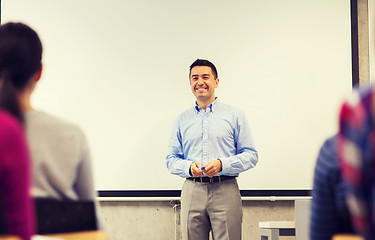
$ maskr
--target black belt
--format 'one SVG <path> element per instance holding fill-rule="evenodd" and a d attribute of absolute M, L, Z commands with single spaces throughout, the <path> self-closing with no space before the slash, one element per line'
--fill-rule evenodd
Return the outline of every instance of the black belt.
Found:
<path fill-rule="evenodd" d="M 215 176 L 211 178 L 207 177 L 190 177 L 186 179 L 191 180 L 195 182 L 211 182 L 209 183 L 215 182 L 219 182 L 234 179 L 237 177 L 233 176 L 226 176 L 222 175 L 224 176 Z"/>

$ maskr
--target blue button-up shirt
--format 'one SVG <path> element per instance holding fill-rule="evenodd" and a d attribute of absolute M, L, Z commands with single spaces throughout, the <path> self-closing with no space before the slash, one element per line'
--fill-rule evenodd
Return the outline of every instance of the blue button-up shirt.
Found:
<path fill-rule="evenodd" d="M 228 105 L 222 103 L 217 99 L 212 103 L 205 110 L 198 106 L 189 109 L 181 114 L 177 117 L 173 126 L 169 144 L 168 154 L 166 158 L 166 165 L 170 172 L 184 178 L 191 177 L 189 171 L 191 163 L 197 161 L 204 165 L 213 160 L 220 159 L 222 163 L 222 171 L 218 172 L 218 176 L 223 175 L 238 176 L 238 174 L 255 166 L 258 161 L 258 154 L 255 148 L 251 135 L 249 126 L 243 111 Z"/>

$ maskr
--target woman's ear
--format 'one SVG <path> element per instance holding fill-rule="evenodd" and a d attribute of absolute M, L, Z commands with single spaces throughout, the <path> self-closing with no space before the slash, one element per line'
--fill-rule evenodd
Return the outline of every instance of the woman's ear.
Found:
<path fill-rule="evenodd" d="M 42 74 L 43 68 L 43 64 L 41 63 L 39 70 L 38 69 L 34 76 L 35 78 L 35 80 L 36 82 L 40 80 Z"/>

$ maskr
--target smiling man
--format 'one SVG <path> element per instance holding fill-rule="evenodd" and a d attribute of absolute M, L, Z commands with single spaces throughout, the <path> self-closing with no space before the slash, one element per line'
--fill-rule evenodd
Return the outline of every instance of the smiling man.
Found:
<path fill-rule="evenodd" d="M 208 240 L 210 230 L 214 240 L 234 240 L 241 239 L 242 211 L 241 197 L 236 178 L 242 172 L 254 167 L 258 161 L 258 155 L 251 136 L 250 129 L 243 111 L 228 105 L 221 103 L 215 95 L 215 90 L 219 84 L 219 80 L 216 68 L 209 60 L 197 59 L 190 67 L 190 88 L 196 99 L 195 106 L 180 114 L 175 121 L 170 138 L 168 154 L 166 158 L 166 165 L 170 172 L 186 179 L 181 192 L 181 222 L 183 239 Z"/>

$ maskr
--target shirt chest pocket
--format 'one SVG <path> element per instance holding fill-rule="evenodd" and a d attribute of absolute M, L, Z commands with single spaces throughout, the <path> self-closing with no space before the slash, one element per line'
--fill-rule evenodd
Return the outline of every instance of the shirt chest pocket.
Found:
<path fill-rule="evenodd" d="M 182 145 L 186 148 L 195 148 L 201 145 L 202 140 L 203 138 L 203 134 L 201 126 L 198 124 L 191 124 L 182 129 L 181 128 Z"/>
<path fill-rule="evenodd" d="M 234 145 L 235 139 L 235 134 L 234 129 L 230 123 L 231 122 L 221 119 L 217 119 L 205 122 L 203 120 L 201 124 L 192 124 L 181 130 L 182 139 L 182 143 L 185 147 L 197 149 L 202 147 L 202 142 L 207 142 L 211 144 L 216 145 L 222 143 L 228 144 L 230 145 Z"/>
<path fill-rule="evenodd" d="M 211 123 L 208 128 L 208 137 L 211 141 L 226 142 L 234 142 L 234 138 L 235 134 L 234 129 L 228 121 L 222 120 L 220 121 L 216 121 Z"/>

